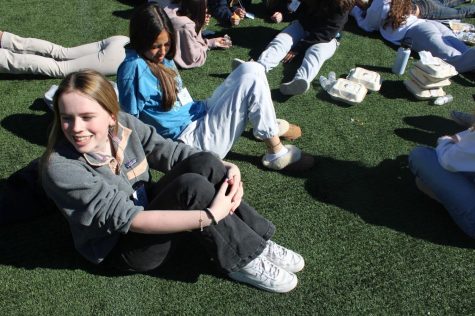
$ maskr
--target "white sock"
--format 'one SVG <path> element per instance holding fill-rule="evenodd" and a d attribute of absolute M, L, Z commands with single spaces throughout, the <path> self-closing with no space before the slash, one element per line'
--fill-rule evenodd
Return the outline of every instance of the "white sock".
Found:
<path fill-rule="evenodd" d="M 267 153 L 265 159 L 270 162 L 283 156 L 288 153 L 288 148 L 287 148 L 284 146 L 282 146 L 281 150 L 279 152 L 275 153 Z"/>

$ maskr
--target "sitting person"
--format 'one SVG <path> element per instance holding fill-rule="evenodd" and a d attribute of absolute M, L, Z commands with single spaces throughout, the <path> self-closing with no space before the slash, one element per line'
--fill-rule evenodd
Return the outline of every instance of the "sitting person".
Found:
<path fill-rule="evenodd" d="M 452 135 L 440 137 L 436 148 L 420 147 L 413 149 L 409 157 L 410 167 L 416 178 L 416 184 L 420 190 L 439 202 L 445 207 L 457 225 L 468 235 L 472 238 L 475 238 L 475 131 L 473 126 L 462 132 Z"/>
<path fill-rule="evenodd" d="M 355 18 L 358 26 L 368 32 L 379 31 L 383 38 L 396 45 L 400 45 L 403 41 L 412 43 L 412 50 L 416 52 L 425 51 L 429 51 L 432 55 L 440 58 L 453 65 L 459 73 L 469 72 L 475 70 L 475 47 L 470 48 L 460 40 L 456 38 L 455 34 L 447 27 L 438 21 L 427 20 L 418 18 L 414 13 L 410 0 L 373 0 L 370 6 L 365 10 L 358 7 L 358 3 L 351 13 Z"/>
<path fill-rule="evenodd" d="M 162 138 L 153 128 L 128 114 L 119 112 L 119 105 L 111 84 L 97 72 L 87 70 L 68 75 L 61 83 L 54 98 L 54 120 L 46 150 L 41 161 L 41 180 L 46 193 L 53 200 L 68 222 L 76 250 L 86 259 L 95 264 L 132 272 L 145 272 L 158 268 L 179 249 L 184 234 L 197 239 L 220 269 L 232 279 L 269 291 L 281 293 L 291 291 L 297 284 L 296 272 L 304 268 L 304 259 L 298 254 L 281 246 L 270 240 L 275 230 L 274 225 L 242 200 L 244 192 L 239 169 L 236 165 L 219 160 L 214 154 L 199 151 L 185 144 Z M 156 183 L 152 183 L 149 167 L 165 173 Z"/>
<path fill-rule="evenodd" d="M 125 57 L 125 50 L 124 46 L 129 42 L 129 38 L 125 36 L 113 36 L 100 41 L 70 48 L 66 48 L 44 40 L 32 38 L 24 38 L 5 31 L 0 33 L 0 73 L 41 75 L 60 78 L 64 77 L 70 73 L 86 68 L 93 69 L 105 75 L 115 75 L 118 67 Z"/>
<path fill-rule="evenodd" d="M 182 68 L 189 68 L 200 67 L 205 63 L 207 56 L 207 50 L 215 48 L 230 48 L 231 41 L 223 37 L 207 39 L 203 38 L 202 33 L 203 28 L 209 23 L 209 16 L 207 13 L 207 0 L 182 0 L 177 3 L 173 3 L 164 8 L 173 25 L 175 31 L 176 43 L 176 50 L 174 60 L 177 65 Z"/>
<path fill-rule="evenodd" d="M 245 6 L 251 5 L 251 0 L 208 0 L 208 8 L 212 16 L 216 18 L 220 24 L 227 27 L 232 26 L 238 25 L 241 19 L 244 19 L 246 15 L 246 11 Z"/>
<path fill-rule="evenodd" d="M 432 20 L 455 19 L 461 19 L 475 16 L 475 5 L 468 5 L 457 7 L 463 4 L 471 3 L 471 0 L 412 0 L 412 13 L 419 18 Z M 356 0 L 358 7 L 363 9 L 367 9 L 373 0 Z"/>
<path fill-rule="evenodd" d="M 412 0 L 413 4 L 416 6 L 415 11 L 415 15 L 423 19 L 437 20 L 452 19 L 461 19 L 475 17 L 475 5 L 472 4 L 460 6 L 462 4 L 471 3 L 471 0 L 465 1 L 467 0 Z"/>
<path fill-rule="evenodd" d="M 175 32 L 164 10 L 155 5 L 147 4 L 136 9 L 131 17 L 130 26 L 131 49 L 127 51 L 126 58 L 119 68 L 117 79 L 120 103 L 124 111 L 155 127 L 162 136 L 176 140 L 203 150 L 215 151 L 221 158 L 226 156 L 233 144 L 243 132 L 249 119 L 253 127 L 254 137 L 264 140 L 268 152 L 263 156 L 262 163 L 268 168 L 278 170 L 287 169 L 301 170 L 313 167 L 313 157 L 302 153 L 298 148 L 292 145 L 283 146 L 279 137 L 292 140 L 301 136 L 300 128 L 283 121 L 278 125 L 269 87 L 262 65 L 252 62 L 232 72 L 228 77 L 215 91 L 209 99 L 202 101 L 193 101 L 181 79 L 173 61 L 175 50 Z"/>
<path fill-rule="evenodd" d="M 287 63 L 293 60 L 295 56 L 304 54 L 303 60 L 292 81 L 281 84 L 280 89 L 281 93 L 285 95 L 295 95 L 305 93 L 309 88 L 311 83 L 317 75 L 324 62 L 333 56 L 338 46 L 337 35 L 343 28 L 348 18 L 349 12 L 354 5 L 354 0 L 317 1 L 311 0 L 302 0 L 298 8 L 295 13 L 297 19 L 275 37 L 261 54 L 257 61 L 265 67 L 266 73 L 278 65 L 280 61 Z M 235 59 L 235 63 L 240 61 Z"/>

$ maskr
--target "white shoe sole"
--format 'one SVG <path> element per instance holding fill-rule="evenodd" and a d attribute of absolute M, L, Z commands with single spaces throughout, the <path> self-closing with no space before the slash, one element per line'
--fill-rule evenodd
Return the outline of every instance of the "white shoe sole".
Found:
<path fill-rule="evenodd" d="M 309 83 L 303 79 L 295 79 L 291 81 L 290 82 L 281 84 L 280 87 L 280 92 L 285 95 L 296 95 L 305 93 L 309 88 Z"/>
<path fill-rule="evenodd" d="M 248 284 L 260 289 L 276 293 L 285 293 L 289 292 L 294 289 L 297 285 L 298 284 L 298 280 L 296 275 L 290 272 L 289 273 L 293 275 L 292 281 L 283 285 L 274 287 L 269 287 L 262 285 L 262 284 L 244 276 L 244 274 L 236 272 L 232 272 L 227 275 L 232 279 L 239 282 Z"/>

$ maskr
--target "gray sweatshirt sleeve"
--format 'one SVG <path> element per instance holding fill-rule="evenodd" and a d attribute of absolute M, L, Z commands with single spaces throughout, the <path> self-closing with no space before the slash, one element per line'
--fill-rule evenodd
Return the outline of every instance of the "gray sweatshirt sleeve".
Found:
<path fill-rule="evenodd" d="M 139 139 L 144 151 L 147 156 L 147 160 L 151 168 L 162 172 L 166 172 L 172 169 L 175 164 L 183 160 L 191 155 L 200 151 L 200 150 L 180 142 L 174 141 L 168 138 L 164 138 L 155 131 L 155 128 L 142 122 L 133 116 L 127 115 L 127 120 L 131 121 L 129 126 L 132 126 L 135 133 Z"/>
<path fill-rule="evenodd" d="M 89 240 L 95 236 L 101 236 L 116 233 L 114 232 L 126 233 L 129 229 L 133 218 L 137 212 L 144 209 L 139 206 L 135 206 L 129 197 L 129 193 L 119 189 L 118 185 L 112 184 L 104 180 L 102 175 L 85 163 L 52 155 L 50 162 L 43 172 L 42 177 L 42 184 L 48 196 L 54 200 L 56 204 L 63 212 L 69 222 L 74 234 L 74 230 L 84 231 Z"/>

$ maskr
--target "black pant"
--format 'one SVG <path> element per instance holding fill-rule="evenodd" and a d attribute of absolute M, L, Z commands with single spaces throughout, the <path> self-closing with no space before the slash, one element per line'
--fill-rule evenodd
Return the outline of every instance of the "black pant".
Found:
<path fill-rule="evenodd" d="M 183 234 L 193 234 L 225 272 L 237 271 L 255 258 L 262 252 L 268 239 L 273 235 L 275 228 L 272 223 L 257 213 L 256 210 L 243 201 L 233 215 L 228 216 L 215 225 L 205 227 L 202 233 L 199 229 L 190 232 L 171 234 L 150 235 L 130 232 L 121 236 L 120 240 L 106 260 L 110 264 L 122 270 L 145 272 L 154 269 L 161 265 L 170 255 Z M 180 210 L 203 209 L 209 206 L 221 184 L 226 177 L 227 171 L 220 160 L 210 153 L 206 152 L 201 152 L 191 156 L 179 163 L 156 183 L 152 189 L 154 198 L 147 208 L 153 210 L 165 209 L 172 210 Z"/>

